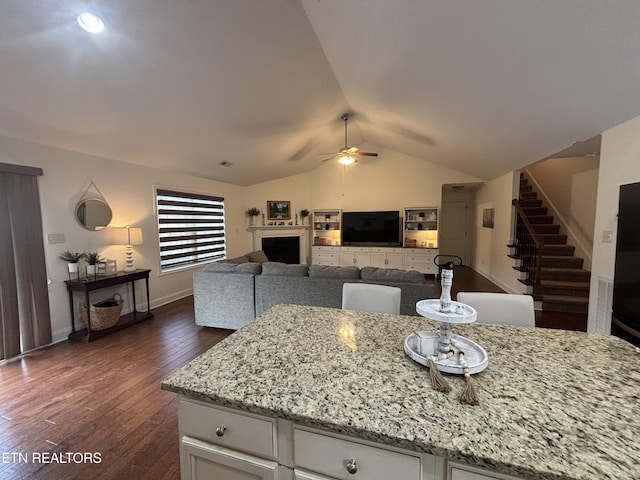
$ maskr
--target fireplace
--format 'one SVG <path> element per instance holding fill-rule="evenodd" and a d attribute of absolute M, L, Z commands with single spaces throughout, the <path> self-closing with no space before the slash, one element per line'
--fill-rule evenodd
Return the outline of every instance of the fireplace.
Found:
<path fill-rule="evenodd" d="M 285 236 L 283 237 L 268 237 L 262 238 L 262 249 L 265 253 L 269 261 L 280 262 L 290 264 L 295 264 L 299 263 L 300 257 L 300 240 L 298 236 Z"/>
<path fill-rule="evenodd" d="M 309 234 L 310 226 L 306 225 L 287 225 L 285 226 L 251 226 L 247 229 L 252 235 L 252 244 L 253 250 L 265 250 L 265 240 L 286 238 L 297 241 L 297 246 L 290 248 L 295 248 L 298 253 L 298 257 L 294 260 L 293 253 L 289 260 L 274 260 L 271 255 L 267 252 L 267 256 L 270 260 L 277 261 L 282 261 L 288 263 L 294 263 L 307 264 L 309 259 L 310 253 Z M 291 250 L 287 247 L 286 250 Z"/>

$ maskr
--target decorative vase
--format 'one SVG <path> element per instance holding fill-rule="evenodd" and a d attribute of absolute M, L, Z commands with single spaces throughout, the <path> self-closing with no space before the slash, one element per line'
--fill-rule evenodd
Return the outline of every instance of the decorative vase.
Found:
<path fill-rule="evenodd" d="M 96 265 L 94 264 L 95 265 L 88 264 L 86 268 L 86 272 L 88 276 L 91 275 L 95 275 L 96 273 Z"/>
<path fill-rule="evenodd" d="M 69 273 L 77 273 L 79 269 L 79 263 L 75 262 L 76 263 L 68 263 L 68 269 Z"/>

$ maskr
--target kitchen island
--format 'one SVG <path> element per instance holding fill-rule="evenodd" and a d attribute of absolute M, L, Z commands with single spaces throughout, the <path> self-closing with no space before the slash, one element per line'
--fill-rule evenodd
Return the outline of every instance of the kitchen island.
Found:
<path fill-rule="evenodd" d="M 481 324 L 455 325 L 453 331 L 482 345 L 489 355 L 488 369 L 473 376 L 480 403 L 479 407 L 460 403 L 456 397 L 465 384 L 462 376 L 445 375 L 453 389 L 448 395 L 431 389 L 427 368 L 412 361 L 402 350 L 405 337 L 416 330 L 436 330 L 437 324 L 423 318 L 280 304 L 165 379 L 161 388 L 180 394 L 180 435 L 183 475 L 199 467 L 192 452 L 210 449 L 215 460 L 237 450 L 240 458 L 276 472 L 270 476 L 249 476 L 245 478 L 294 478 L 298 479 L 375 478 L 364 462 L 348 456 L 349 440 L 408 459 L 418 459 L 421 480 L 512 478 L 551 480 L 636 480 L 640 478 L 640 354 L 634 346 L 616 337 L 547 329 Z M 335 469 L 325 473 L 323 459 L 315 466 L 314 457 L 325 451 L 323 431 L 346 456 Z M 250 422 L 248 434 L 234 437 L 228 422 L 246 417 Z M 206 422 L 209 409 L 222 415 Z M 397 471 L 391 478 L 411 478 Z M 464 464 L 481 468 L 477 471 L 465 470 Z M 395 457 L 382 463 L 394 465 Z"/>

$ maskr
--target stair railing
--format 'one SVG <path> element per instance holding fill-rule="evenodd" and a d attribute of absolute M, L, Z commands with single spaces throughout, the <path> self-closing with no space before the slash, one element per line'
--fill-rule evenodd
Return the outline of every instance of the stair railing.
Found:
<path fill-rule="evenodd" d="M 511 204 L 515 207 L 516 215 L 516 230 L 517 252 L 521 262 L 521 268 L 526 271 L 528 278 L 534 285 L 539 286 L 540 284 L 542 260 L 542 253 L 544 246 L 544 241 L 536 232 L 533 226 L 529 221 L 518 199 L 513 199 Z"/>

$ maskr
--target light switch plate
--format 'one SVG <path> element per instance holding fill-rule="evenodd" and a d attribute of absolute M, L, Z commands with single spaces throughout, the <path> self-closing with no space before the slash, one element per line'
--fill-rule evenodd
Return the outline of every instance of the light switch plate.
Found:
<path fill-rule="evenodd" d="M 64 233 L 50 233 L 47 235 L 48 243 L 49 244 L 58 244 L 65 243 L 65 237 Z"/>

